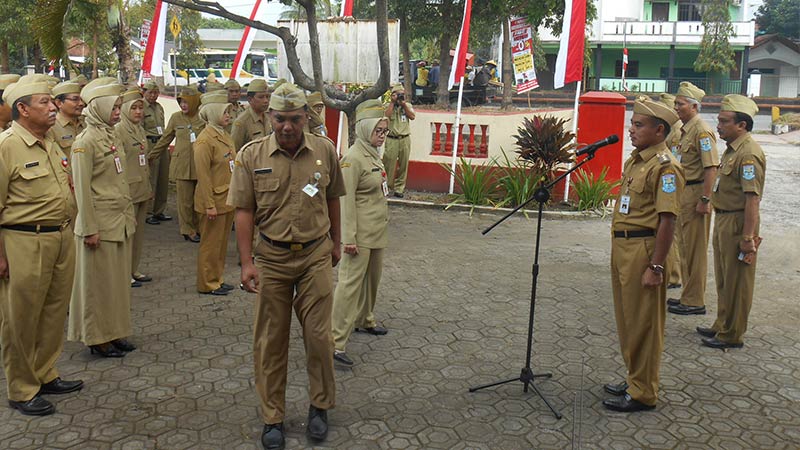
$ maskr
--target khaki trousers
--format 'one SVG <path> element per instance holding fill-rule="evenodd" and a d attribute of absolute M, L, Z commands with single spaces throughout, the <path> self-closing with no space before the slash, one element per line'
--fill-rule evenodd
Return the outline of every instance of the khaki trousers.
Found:
<path fill-rule="evenodd" d="M 52 381 L 59 375 L 55 365 L 62 351 L 64 339 L 63 331 L 71 294 L 75 264 L 75 246 L 71 226 L 59 232 L 33 233 L 3 229 L 1 233 L 6 254 L 9 264 L 9 279 L 0 279 L 0 345 L 4 370 L 6 375 L 8 399 L 14 401 L 28 401 L 36 395 L 42 384 Z"/>
<path fill-rule="evenodd" d="M 660 360 L 663 349 L 666 301 L 666 284 L 649 288 L 643 287 L 641 282 L 642 276 L 648 265 L 655 248 L 655 237 L 624 239 L 626 238 L 612 238 L 611 268 L 615 315 L 622 356 L 627 368 L 628 393 L 633 399 L 648 405 L 656 405 L 658 394 Z"/>
<path fill-rule="evenodd" d="M 718 303 L 718 311 L 717 318 L 712 327 L 717 333 L 717 339 L 730 343 L 742 343 L 744 334 L 747 328 L 748 319 L 752 304 L 757 260 L 749 265 L 738 260 L 739 244 L 742 234 L 744 222 L 744 212 L 716 214 L 713 241 L 715 274 Z"/>
<path fill-rule="evenodd" d="M 343 254 L 338 273 L 338 282 L 335 290 L 333 304 L 333 330 L 334 348 L 343 352 L 354 327 L 369 328 L 376 326 L 373 312 L 382 272 L 384 249 L 372 249 L 360 247 L 358 255 Z"/>
<path fill-rule="evenodd" d="M 403 193 L 405 189 L 411 147 L 410 146 L 410 137 L 408 136 L 399 139 L 395 139 L 387 136 L 385 143 L 385 150 L 382 159 L 387 175 L 388 189 L 398 193 Z"/>
<path fill-rule="evenodd" d="M 282 422 L 285 414 L 285 395 L 291 315 L 293 309 L 302 327 L 308 374 L 310 403 L 320 409 L 332 409 L 335 404 L 335 387 L 333 363 L 333 343 L 331 329 L 331 315 L 333 296 L 332 263 L 331 259 L 332 241 L 326 236 L 307 248 L 296 252 L 272 246 L 261 241 L 256 249 L 255 262 L 260 274 L 260 294 L 256 308 L 254 332 L 254 357 L 256 390 L 260 396 L 263 420 L 267 425 Z"/>
<path fill-rule="evenodd" d="M 696 184 L 686 187 L 681 200 L 681 210 L 679 220 L 681 248 L 680 252 L 681 258 L 682 272 L 681 276 L 682 282 L 681 304 L 688 306 L 704 306 L 704 296 L 706 287 L 708 266 L 708 244 L 710 232 L 711 214 L 700 214 L 696 212 L 696 206 L 702 194 L 702 184 Z"/>
<path fill-rule="evenodd" d="M 131 275 L 137 274 L 143 246 L 145 233 L 145 222 L 147 210 L 147 205 L 148 201 L 138 202 L 133 204 L 136 223 L 136 229 L 133 236 L 131 252 L 132 256 Z"/>
<path fill-rule="evenodd" d="M 170 154 L 169 151 L 163 151 L 159 158 L 150 162 L 150 180 L 154 195 L 153 200 L 149 202 L 148 211 L 152 214 L 162 214 L 165 212 L 168 195 L 169 179 Z M 156 145 L 148 141 L 148 147 Z"/>
<path fill-rule="evenodd" d="M 667 257 L 666 269 L 668 274 L 667 279 L 667 284 L 682 285 L 681 272 L 682 268 L 680 254 L 680 240 L 681 232 L 676 228 L 674 235 L 673 241 L 668 254 Z"/>
<path fill-rule="evenodd" d="M 209 220 L 206 214 L 200 215 L 200 230 L 202 237 L 199 247 L 197 262 L 197 288 L 199 292 L 208 292 L 220 288 L 222 283 L 228 242 L 235 214 L 232 212 L 220 214 L 213 220 Z"/>
<path fill-rule="evenodd" d="M 193 236 L 198 231 L 198 215 L 194 209 L 194 196 L 197 180 L 176 180 L 177 205 L 180 233 L 184 235 Z"/>

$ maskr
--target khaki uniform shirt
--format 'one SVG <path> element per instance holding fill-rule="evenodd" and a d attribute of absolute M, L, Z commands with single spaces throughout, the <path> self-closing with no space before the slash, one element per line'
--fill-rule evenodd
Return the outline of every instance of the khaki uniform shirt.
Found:
<path fill-rule="evenodd" d="M 376 150 L 358 141 L 345 152 L 340 164 L 347 194 L 342 198 L 342 244 L 356 244 L 360 247 L 375 249 L 387 247 L 388 243 L 387 227 L 388 223 L 388 204 L 384 192 L 386 180 L 386 173 L 381 159 L 378 155 Z"/>
<path fill-rule="evenodd" d="M 665 140 L 665 144 L 672 152 L 676 159 L 680 157 L 679 156 L 681 129 L 683 125 L 682 121 L 678 120 L 673 124 L 671 126 L 670 132 Z"/>
<path fill-rule="evenodd" d="M 197 184 L 194 197 L 194 203 L 195 211 L 205 214 L 208 208 L 216 208 L 219 215 L 232 211 L 234 208 L 226 203 L 231 177 L 234 167 L 235 153 L 232 139 L 227 133 L 223 133 L 213 127 L 206 127 L 195 142 L 194 149 L 195 166 L 197 171 Z"/>
<path fill-rule="evenodd" d="M 53 141 L 47 138 L 42 142 L 15 121 L 8 129 L 0 134 L 0 225 L 59 225 L 67 220 L 75 217 L 76 209 L 75 199 L 68 180 L 68 161 Z"/>
<path fill-rule="evenodd" d="M 227 203 L 232 206 L 255 211 L 255 222 L 259 231 L 271 239 L 277 241 L 301 243 L 317 239 L 330 231 L 327 200 L 345 195 L 345 189 L 337 155 L 334 147 L 329 139 L 304 132 L 303 142 L 294 156 L 279 148 L 275 135 L 254 141 L 245 146 L 237 155 Z M 320 190 L 313 196 L 306 194 L 303 190 L 309 184 Z"/>
<path fill-rule="evenodd" d="M 233 132 L 232 131 L 233 125 L 238 117 L 247 109 L 238 102 L 231 103 L 232 107 L 229 112 L 230 116 L 230 123 L 225 129 L 229 134 Z"/>
<path fill-rule="evenodd" d="M 396 137 L 404 137 L 410 135 L 410 121 L 406 115 L 404 108 L 401 106 L 395 106 L 394 110 L 389 118 L 389 130 L 388 135 Z M 413 112 L 413 108 L 411 104 L 407 102 L 408 108 Z"/>
<path fill-rule="evenodd" d="M 714 207 L 725 211 L 743 210 L 745 206 L 745 193 L 753 193 L 762 197 L 764 185 L 766 166 L 766 158 L 760 146 L 753 139 L 750 133 L 746 133 L 727 146 L 722 158 L 722 162 L 713 189 L 711 201 Z"/>
<path fill-rule="evenodd" d="M 70 156 L 71 147 L 75 139 L 85 128 L 85 122 L 79 119 L 76 124 L 70 120 L 59 112 L 57 116 L 55 124 L 48 131 L 63 153 L 68 157 Z"/>
<path fill-rule="evenodd" d="M 701 118 L 697 115 L 682 126 L 681 130 L 680 149 L 678 161 L 682 164 L 687 181 L 703 180 L 704 176 L 704 169 L 710 167 L 719 165 L 719 158 L 716 146 L 716 139 L 713 131 Z"/>
<path fill-rule="evenodd" d="M 124 146 L 116 138 L 112 131 L 89 126 L 73 143 L 72 152 L 72 160 L 75 194 L 78 206 L 78 213 L 74 231 L 77 236 L 85 237 L 99 233 L 101 241 L 113 241 L 120 242 L 133 235 L 136 226 L 130 192 L 125 172 L 126 160 Z"/>
<path fill-rule="evenodd" d="M 145 100 L 144 112 L 144 116 L 142 124 L 147 137 L 160 136 L 164 133 L 165 115 L 163 107 L 158 102 L 151 104 Z"/>
<path fill-rule="evenodd" d="M 234 123 L 231 134 L 233 139 L 236 150 L 240 151 L 244 145 L 251 141 L 267 136 L 272 132 L 271 124 L 269 118 L 265 112 L 260 118 L 256 113 L 249 107 L 242 112 Z"/>
<path fill-rule="evenodd" d="M 196 173 L 193 152 L 193 144 L 205 126 L 205 122 L 197 114 L 193 117 L 188 116 L 179 110 L 172 115 L 162 136 L 152 150 L 148 157 L 152 160 L 158 159 L 163 151 L 167 149 L 171 142 L 175 139 L 174 149 L 170 166 L 170 178 L 180 180 L 196 180 Z"/>
<path fill-rule="evenodd" d="M 116 140 L 123 145 L 125 156 L 125 172 L 129 186 L 131 201 L 134 203 L 139 203 L 150 199 L 152 195 L 152 188 L 150 182 L 150 175 L 148 162 L 146 154 L 147 148 L 145 133 L 141 126 L 136 126 L 134 131 L 125 128 L 125 126 L 122 122 L 115 125 Z"/>
<path fill-rule="evenodd" d="M 612 224 L 612 231 L 637 230 L 646 229 L 657 230 L 659 222 L 659 213 L 669 213 L 677 216 L 680 210 L 679 198 L 686 183 L 680 165 L 668 149 L 666 143 L 662 142 L 643 150 L 634 150 L 631 156 L 625 163 L 622 176 L 622 183 L 616 204 Z M 628 212 L 624 213 L 625 196 L 629 196 L 628 205 Z"/>

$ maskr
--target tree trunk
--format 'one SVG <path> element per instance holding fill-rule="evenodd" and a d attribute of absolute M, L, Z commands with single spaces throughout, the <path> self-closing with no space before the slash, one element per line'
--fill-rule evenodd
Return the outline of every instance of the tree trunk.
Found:
<path fill-rule="evenodd" d="M 130 45 L 130 28 L 122 10 L 120 10 L 120 21 L 118 26 L 114 31 L 113 40 L 117 50 L 119 61 L 119 73 L 122 84 L 126 84 L 137 77 L 134 74 L 134 65 Z"/>
<path fill-rule="evenodd" d="M 501 50 L 503 57 L 502 82 L 503 80 L 503 95 L 501 105 L 501 109 L 509 109 L 512 105 L 512 97 L 513 66 L 512 51 L 511 47 L 509 18 L 503 21 L 503 45 Z"/>
<path fill-rule="evenodd" d="M 34 57 L 33 66 L 34 64 L 34 69 L 36 73 L 42 73 L 44 72 L 42 64 L 42 58 L 41 49 L 38 43 L 35 43 L 33 49 Z"/>
<path fill-rule="evenodd" d="M 448 84 L 451 70 L 452 70 L 452 61 L 450 57 L 450 44 L 452 36 L 452 31 L 450 28 L 451 11 L 453 8 L 452 2 L 446 2 L 442 7 L 442 19 L 443 29 L 440 39 L 440 70 L 439 83 L 437 89 L 437 96 L 436 105 L 443 107 L 448 108 L 450 103 L 449 98 L 449 88 Z"/>
<path fill-rule="evenodd" d="M 0 44 L 0 72 L 5 73 L 9 73 L 10 70 L 9 65 L 9 52 L 8 43 L 5 39 Z"/>
<path fill-rule="evenodd" d="M 98 33 L 98 27 L 96 23 L 93 32 L 92 58 L 92 78 L 95 79 L 98 77 L 97 60 L 97 54 L 98 38 L 99 40 Z"/>
<path fill-rule="evenodd" d="M 411 78 L 410 52 L 408 39 L 407 35 L 408 31 L 407 30 L 408 26 L 406 17 L 401 17 L 400 20 L 400 42 L 399 42 L 403 60 L 404 88 L 407 92 L 411 93 L 413 88 L 412 84 L 413 80 Z"/>

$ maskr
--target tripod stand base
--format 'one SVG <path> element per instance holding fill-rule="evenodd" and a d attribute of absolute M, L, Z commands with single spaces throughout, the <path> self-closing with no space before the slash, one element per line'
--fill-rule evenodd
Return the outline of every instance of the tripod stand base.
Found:
<path fill-rule="evenodd" d="M 526 367 L 522 369 L 519 377 L 499 381 L 469 388 L 469 392 L 472 393 L 487 388 L 518 381 L 523 383 L 523 391 L 527 393 L 529 387 L 541 398 L 557 419 L 561 419 L 562 415 L 555 409 L 534 384 L 534 380 L 537 378 L 553 378 L 551 373 L 534 374 L 531 368 Z"/>

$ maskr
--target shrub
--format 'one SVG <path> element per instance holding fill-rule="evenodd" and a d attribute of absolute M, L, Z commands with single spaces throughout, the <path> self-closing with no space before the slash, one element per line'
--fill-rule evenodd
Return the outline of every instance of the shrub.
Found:
<path fill-rule="evenodd" d="M 605 206 L 608 201 L 613 198 L 612 190 L 620 185 L 620 180 L 612 182 L 605 179 L 608 168 L 604 167 L 600 174 L 596 177 L 580 169 L 575 180 L 570 183 L 579 200 L 576 208 L 581 211 L 588 211 L 601 210 L 605 213 Z"/>
<path fill-rule="evenodd" d="M 523 203 L 533 196 L 535 191 L 546 177 L 542 171 L 536 169 L 531 162 L 525 159 L 519 158 L 511 160 L 504 150 L 501 150 L 504 158 L 505 164 L 496 163 L 498 170 L 501 175 L 498 180 L 498 186 L 504 191 L 504 196 L 498 206 L 506 206 L 515 207 Z"/>
<path fill-rule="evenodd" d="M 518 134 L 513 136 L 519 149 L 517 152 L 521 158 L 529 161 L 532 167 L 552 179 L 558 165 L 572 162 L 575 135 L 564 127 L 566 120 L 548 116 L 547 117 L 535 116 L 531 119 L 525 118 L 522 127 L 518 128 Z"/>
<path fill-rule="evenodd" d="M 496 158 L 492 158 L 486 165 L 479 165 L 473 166 L 463 157 L 459 157 L 459 163 L 456 168 L 454 173 L 450 166 L 442 163 L 440 164 L 447 172 L 455 177 L 455 182 L 461 191 L 449 205 L 445 209 L 449 208 L 456 203 L 464 203 L 475 206 L 494 204 L 491 196 L 497 189 L 497 180 L 493 170 L 496 163 Z M 474 208 L 470 208 L 470 214 L 472 214 Z"/>

